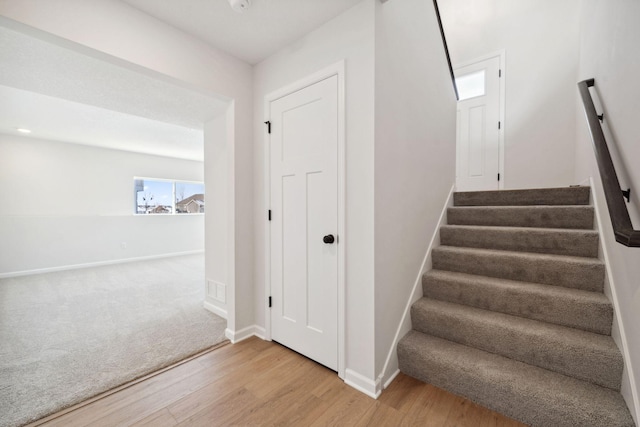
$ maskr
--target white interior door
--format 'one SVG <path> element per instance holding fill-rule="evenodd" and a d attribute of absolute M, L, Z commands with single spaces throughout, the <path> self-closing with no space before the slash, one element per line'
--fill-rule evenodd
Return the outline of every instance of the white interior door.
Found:
<path fill-rule="evenodd" d="M 332 76 L 281 98 L 270 102 L 270 207 L 271 211 L 270 268 L 270 280 L 272 301 L 271 316 L 271 331 L 272 339 L 334 370 L 338 369 L 337 299 L 338 279 L 337 235 L 338 225 L 338 183 L 337 179 L 338 141 L 338 76 Z"/>
<path fill-rule="evenodd" d="M 500 134 L 501 130 L 500 115 L 500 57 L 496 56 L 455 70 L 456 82 L 460 99 L 457 105 L 457 139 L 456 186 L 458 191 L 471 191 L 494 190 L 499 189 L 500 171 Z"/>

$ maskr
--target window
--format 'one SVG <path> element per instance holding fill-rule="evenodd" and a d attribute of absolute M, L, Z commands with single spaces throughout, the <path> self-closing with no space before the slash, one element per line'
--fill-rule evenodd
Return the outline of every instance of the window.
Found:
<path fill-rule="evenodd" d="M 200 182 L 178 181 L 158 179 L 138 178 L 134 178 L 135 214 L 182 214 L 205 213 L 204 184 Z"/>
<path fill-rule="evenodd" d="M 455 79 L 460 101 L 476 97 L 485 95 L 485 69 L 477 72 L 472 73 L 461 76 Z"/>
<path fill-rule="evenodd" d="M 204 183 L 185 182 L 181 181 L 174 182 L 175 188 L 175 195 L 176 205 L 175 210 L 177 214 L 190 213 L 205 213 Z"/>

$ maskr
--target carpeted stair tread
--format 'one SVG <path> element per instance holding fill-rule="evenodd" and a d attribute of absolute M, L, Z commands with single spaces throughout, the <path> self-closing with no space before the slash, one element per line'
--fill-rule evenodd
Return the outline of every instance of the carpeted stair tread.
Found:
<path fill-rule="evenodd" d="M 588 257 L 598 257 L 598 232 L 593 230 L 558 229 L 542 228 L 463 225 L 445 225 L 440 228 L 440 243 L 444 245 L 517 251 Z"/>
<path fill-rule="evenodd" d="M 532 189 L 466 192 L 458 192 L 454 193 L 454 206 L 503 206 L 507 205 L 511 206 L 520 205 L 585 205 L 589 204 L 590 198 L 590 187 L 565 187 L 563 188 L 554 188 Z"/>
<path fill-rule="evenodd" d="M 542 284 L 530 283 L 448 271 L 432 270 L 423 275 L 423 293 L 425 297 L 456 303 L 551 323 L 580 329 L 610 336 L 613 317 L 613 308 L 607 297 L 602 293 Z"/>
<path fill-rule="evenodd" d="M 632 427 L 634 423 L 621 395 L 613 390 L 494 354 L 411 330 L 398 344 L 398 356 L 401 371 L 413 377 L 468 398 L 484 406 L 532 426 L 549 426 L 562 427 L 566 426 L 597 427 L 607 426 Z"/>
<path fill-rule="evenodd" d="M 472 225 L 518 227 L 553 228 L 584 229 L 593 229 L 594 210 L 592 206 L 494 206 L 490 207 L 482 206 L 473 206 L 471 207 L 451 207 L 447 209 L 447 220 L 449 225 Z"/>
<path fill-rule="evenodd" d="M 590 291 L 602 292 L 604 281 L 604 266 L 601 260 L 590 258 L 494 250 L 445 246 L 441 246 L 433 249 L 432 254 L 433 269 L 459 272 L 521 281 L 568 287 Z"/>
<path fill-rule="evenodd" d="M 611 337 L 566 327 L 443 301 L 422 298 L 412 305 L 411 317 L 414 330 L 496 354 L 613 389 L 619 391 L 623 365 L 622 357 Z"/>
<path fill-rule="evenodd" d="M 487 407 L 533 426 L 633 426 L 634 422 L 620 393 L 624 365 L 622 355 L 611 337 L 613 308 L 604 293 L 605 265 L 598 259 L 599 237 L 594 229 L 594 207 L 589 205 L 591 188 L 586 187 L 454 193 L 454 206 L 447 209 L 447 224 L 440 229 L 440 246 L 431 251 L 432 270 L 423 275 L 423 297 L 411 306 L 412 329 L 397 345 L 399 366 L 402 372 L 473 400 Z"/>

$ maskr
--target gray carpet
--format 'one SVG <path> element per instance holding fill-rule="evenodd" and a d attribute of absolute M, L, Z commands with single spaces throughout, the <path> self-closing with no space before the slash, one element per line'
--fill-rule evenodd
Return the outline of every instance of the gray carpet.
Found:
<path fill-rule="evenodd" d="M 5 279 L 0 279 L 0 426 L 18 426 L 38 419 L 178 361 L 224 340 L 225 320 L 203 309 L 204 285 L 204 255 L 193 255 L 150 261 Z"/>
<path fill-rule="evenodd" d="M 589 187 L 570 188 L 454 193 L 454 206 L 447 211 L 448 224 L 440 229 L 441 245 L 432 251 L 432 269 L 423 276 L 423 297 L 413 304 L 411 311 L 412 329 L 398 344 L 398 360 L 402 372 L 467 398 L 529 425 L 537 427 L 572 427 L 633 426 L 634 422 L 620 392 L 624 359 L 610 335 L 614 309 L 603 292 L 605 266 L 598 258 L 598 234 L 593 228 L 593 207 L 589 205 Z"/>

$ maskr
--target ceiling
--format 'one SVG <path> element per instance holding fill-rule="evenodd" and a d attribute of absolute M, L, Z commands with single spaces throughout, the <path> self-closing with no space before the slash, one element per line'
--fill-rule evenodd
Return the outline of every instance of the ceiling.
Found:
<path fill-rule="evenodd" d="M 203 124 L 227 110 L 227 101 L 176 85 L 156 76 L 109 62 L 100 56 L 60 45 L 45 35 L 35 31 L 35 37 L 3 26 L 0 21 L 0 133 L 18 135 L 17 127 L 33 130 L 29 137 L 76 143 L 193 160 L 203 161 Z M 250 64 L 257 63 L 343 12 L 362 0 L 252 0 L 252 7 L 243 14 L 233 11 L 227 0 L 120 0 Z"/>
<path fill-rule="evenodd" d="M 203 161 L 203 129 L 190 128 L 75 102 L 6 86 L 0 86 L 0 132 L 20 134 L 16 127 L 31 129 L 30 137 L 149 154 L 199 161 Z"/>
<path fill-rule="evenodd" d="M 3 57 L 0 63 L 0 133 L 17 134 L 16 128 L 32 129 L 31 137 L 121 149 L 137 152 L 197 160 L 203 160 L 203 123 L 227 111 L 227 102 L 73 50 L 65 47 L 0 26 L 0 51 Z"/>
<path fill-rule="evenodd" d="M 299 39 L 304 35 L 347 10 L 363 0 L 251 0 L 252 4 L 248 10 L 241 14 L 232 10 L 227 0 L 121 0 L 124 2 L 193 36 L 250 64 L 256 64 L 286 46 Z"/>

